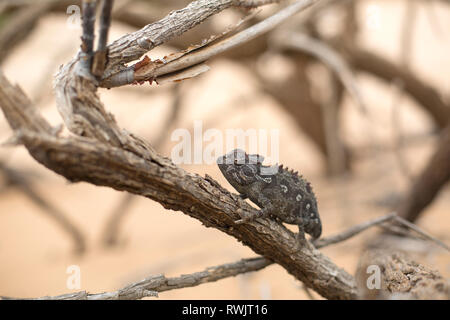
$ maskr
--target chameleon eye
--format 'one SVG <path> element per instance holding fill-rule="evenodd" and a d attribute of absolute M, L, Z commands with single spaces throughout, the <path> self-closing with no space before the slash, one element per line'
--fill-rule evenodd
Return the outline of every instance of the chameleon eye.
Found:
<path fill-rule="evenodd" d="M 234 165 L 239 166 L 243 165 L 241 164 L 243 163 L 239 163 L 239 160 L 235 158 L 234 161 Z"/>
<path fill-rule="evenodd" d="M 242 173 L 247 177 L 253 177 L 255 173 L 255 169 L 254 171 L 253 168 L 248 166 L 246 166 L 242 168 Z"/>

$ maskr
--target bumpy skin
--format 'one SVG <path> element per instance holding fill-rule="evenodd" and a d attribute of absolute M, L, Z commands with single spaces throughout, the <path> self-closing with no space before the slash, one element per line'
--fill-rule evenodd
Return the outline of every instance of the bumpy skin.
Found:
<path fill-rule="evenodd" d="M 251 219 L 262 217 L 274 217 L 288 224 L 297 224 L 299 228 L 299 234 L 300 238 L 304 239 L 304 232 L 310 234 L 314 239 L 320 237 L 322 230 L 321 221 L 319 216 L 316 198 L 312 190 L 310 183 L 300 176 L 296 172 L 290 171 L 282 166 L 266 166 L 262 165 L 264 158 L 259 155 L 248 155 L 242 150 L 236 149 L 218 158 L 217 163 L 222 173 L 228 181 L 240 194 L 243 199 L 248 198 L 262 209 Z"/>

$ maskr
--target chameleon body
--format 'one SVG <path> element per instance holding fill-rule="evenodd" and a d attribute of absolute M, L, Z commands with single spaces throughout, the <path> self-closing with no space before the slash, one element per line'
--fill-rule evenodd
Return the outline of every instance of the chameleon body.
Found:
<path fill-rule="evenodd" d="M 249 199 L 261 208 L 256 215 L 243 220 L 250 220 L 263 217 L 271 217 L 276 218 L 288 224 L 297 224 L 299 228 L 299 237 L 304 240 L 304 232 L 308 233 L 315 239 L 320 237 L 322 230 L 321 222 L 318 211 L 317 201 L 312 189 L 310 183 L 297 173 L 282 166 L 264 166 L 262 163 L 264 159 L 261 155 L 250 155 L 239 149 L 237 149 L 217 158 L 217 163 L 222 173 L 229 183 L 239 192 L 242 199 Z"/>

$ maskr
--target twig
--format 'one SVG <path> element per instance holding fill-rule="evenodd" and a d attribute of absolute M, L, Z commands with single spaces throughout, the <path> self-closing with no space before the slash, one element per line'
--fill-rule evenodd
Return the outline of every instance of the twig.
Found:
<path fill-rule="evenodd" d="M 313 242 L 316 248 L 322 248 L 334 244 L 339 243 L 351 238 L 356 235 L 374 226 L 379 225 L 396 217 L 396 213 L 393 213 L 359 224 L 348 229 L 333 236 L 318 239 Z"/>
<path fill-rule="evenodd" d="M 238 6 L 246 8 L 253 8 L 269 4 L 277 3 L 281 1 L 282 0 L 236 0 L 236 6 Z"/>
<path fill-rule="evenodd" d="M 139 82 L 152 80 L 158 77 L 191 67 L 203 62 L 225 51 L 233 48 L 249 41 L 267 32 L 283 22 L 290 17 L 299 12 L 309 7 L 319 0 L 299 0 L 268 18 L 240 32 L 235 35 L 211 45 L 193 51 L 167 63 L 151 63 L 141 68 L 132 67 L 127 69 L 112 76 L 104 79 L 100 85 L 108 88 L 120 86 L 132 83 L 136 81 Z"/>
<path fill-rule="evenodd" d="M 184 8 L 172 12 L 164 18 L 154 23 L 150 24 L 135 32 L 124 36 L 113 42 L 109 47 L 109 59 L 106 72 L 104 77 L 106 78 L 122 70 L 126 69 L 126 64 L 139 58 L 152 49 L 180 35 L 196 26 L 212 16 L 236 4 L 236 0 L 195 0 Z"/>
<path fill-rule="evenodd" d="M 114 0 L 102 0 L 101 6 L 100 27 L 98 43 L 97 50 L 102 51 L 106 50 L 106 47 L 108 38 L 108 34 L 111 22 L 111 14 L 113 7 Z"/>
<path fill-rule="evenodd" d="M 93 58 L 92 72 L 96 77 L 100 78 L 103 74 L 106 67 L 107 59 L 107 55 L 108 51 L 106 46 L 108 38 L 108 33 L 111 21 L 111 14 L 113 6 L 113 0 L 102 0 L 101 6 L 100 27 L 98 42 L 97 48 Z"/>
<path fill-rule="evenodd" d="M 237 262 L 207 268 L 206 270 L 173 278 L 167 278 L 163 275 L 151 276 L 145 279 L 127 286 L 117 291 L 97 294 L 89 294 L 85 291 L 57 296 L 37 298 L 38 299 L 67 300 L 97 300 L 101 299 L 108 300 L 139 299 L 151 296 L 157 296 L 159 292 L 175 289 L 197 286 L 204 283 L 211 282 L 241 274 L 260 270 L 274 263 L 263 257 L 251 258 L 243 259 Z M 354 236 L 371 227 L 382 224 L 391 220 L 395 220 L 405 225 L 430 240 L 439 243 L 448 249 L 446 245 L 433 237 L 427 234 L 414 225 L 397 216 L 395 212 L 387 215 L 368 221 L 352 227 L 336 235 L 314 241 L 314 244 L 317 248 L 321 248 L 344 241 Z M 306 285 L 302 284 L 302 288 L 310 299 L 315 299 Z M 11 299 L 4 296 L 3 299 Z"/>
<path fill-rule="evenodd" d="M 243 259 L 239 261 L 207 268 L 203 271 L 197 272 L 190 274 L 184 274 L 178 277 L 167 278 L 163 275 L 157 275 L 148 277 L 142 280 L 128 285 L 123 288 L 116 291 L 95 294 L 91 294 L 84 291 L 56 296 L 50 297 L 48 296 L 34 299 L 39 300 L 130 300 L 141 299 L 145 297 L 158 296 L 158 293 L 170 290 L 196 286 L 204 283 L 213 282 L 226 278 L 236 276 L 241 274 L 260 270 L 271 264 L 269 260 L 262 258 L 251 258 L 249 259 Z M 0 297 L 3 299 L 13 299 L 9 297 Z"/>
<path fill-rule="evenodd" d="M 178 36 L 200 24 L 210 17 L 228 8 L 243 5 L 245 5 L 245 1 L 231 0 L 193 0 L 189 5 L 182 9 L 172 11 L 171 13 L 164 18 L 141 29 L 131 34 L 126 35 L 115 41 L 109 47 L 109 60 L 105 76 L 106 78 L 122 70 L 126 69 L 126 64 L 139 58 L 152 49 Z"/>
<path fill-rule="evenodd" d="M 94 29 L 97 0 L 82 0 L 82 27 L 83 31 L 81 39 L 82 38 L 81 49 L 84 54 L 82 57 L 83 66 L 88 70 L 90 70 L 91 66 L 94 47 Z"/>
<path fill-rule="evenodd" d="M 450 251 L 450 247 L 438 239 L 434 237 L 422 230 L 416 225 L 410 222 L 399 216 L 395 216 L 395 220 L 406 227 L 414 231 L 425 238 L 426 239 L 437 244 L 448 251 Z"/>
<path fill-rule="evenodd" d="M 414 231 L 426 239 L 437 244 L 438 245 L 447 250 L 450 251 L 450 247 L 438 239 L 430 235 L 421 229 L 416 225 L 406 220 L 401 217 L 395 212 L 394 212 L 387 215 L 359 224 L 348 229 L 336 235 L 318 239 L 313 242 L 316 248 L 321 248 L 344 241 L 354 236 L 371 227 L 379 225 L 389 221 L 394 221 L 404 226 L 405 227 Z"/>

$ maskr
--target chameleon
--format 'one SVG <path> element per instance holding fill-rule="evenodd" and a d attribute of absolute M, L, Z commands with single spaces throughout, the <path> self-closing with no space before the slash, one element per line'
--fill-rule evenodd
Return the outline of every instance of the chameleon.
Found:
<path fill-rule="evenodd" d="M 229 183 L 238 191 L 241 198 L 250 200 L 257 205 L 260 209 L 257 213 L 249 217 L 236 221 L 236 223 L 241 223 L 259 218 L 274 218 L 288 224 L 294 224 L 298 225 L 299 230 L 298 239 L 305 239 L 304 232 L 308 233 L 314 239 L 319 238 L 322 232 L 322 227 L 316 198 L 310 183 L 296 172 L 280 165 L 268 166 L 263 165 L 264 157 L 257 154 L 248 154 L 244 151 L 240 149 L 234 149 L 228 153 L 217 158 L 217 163 L 221 172 Z"/>

